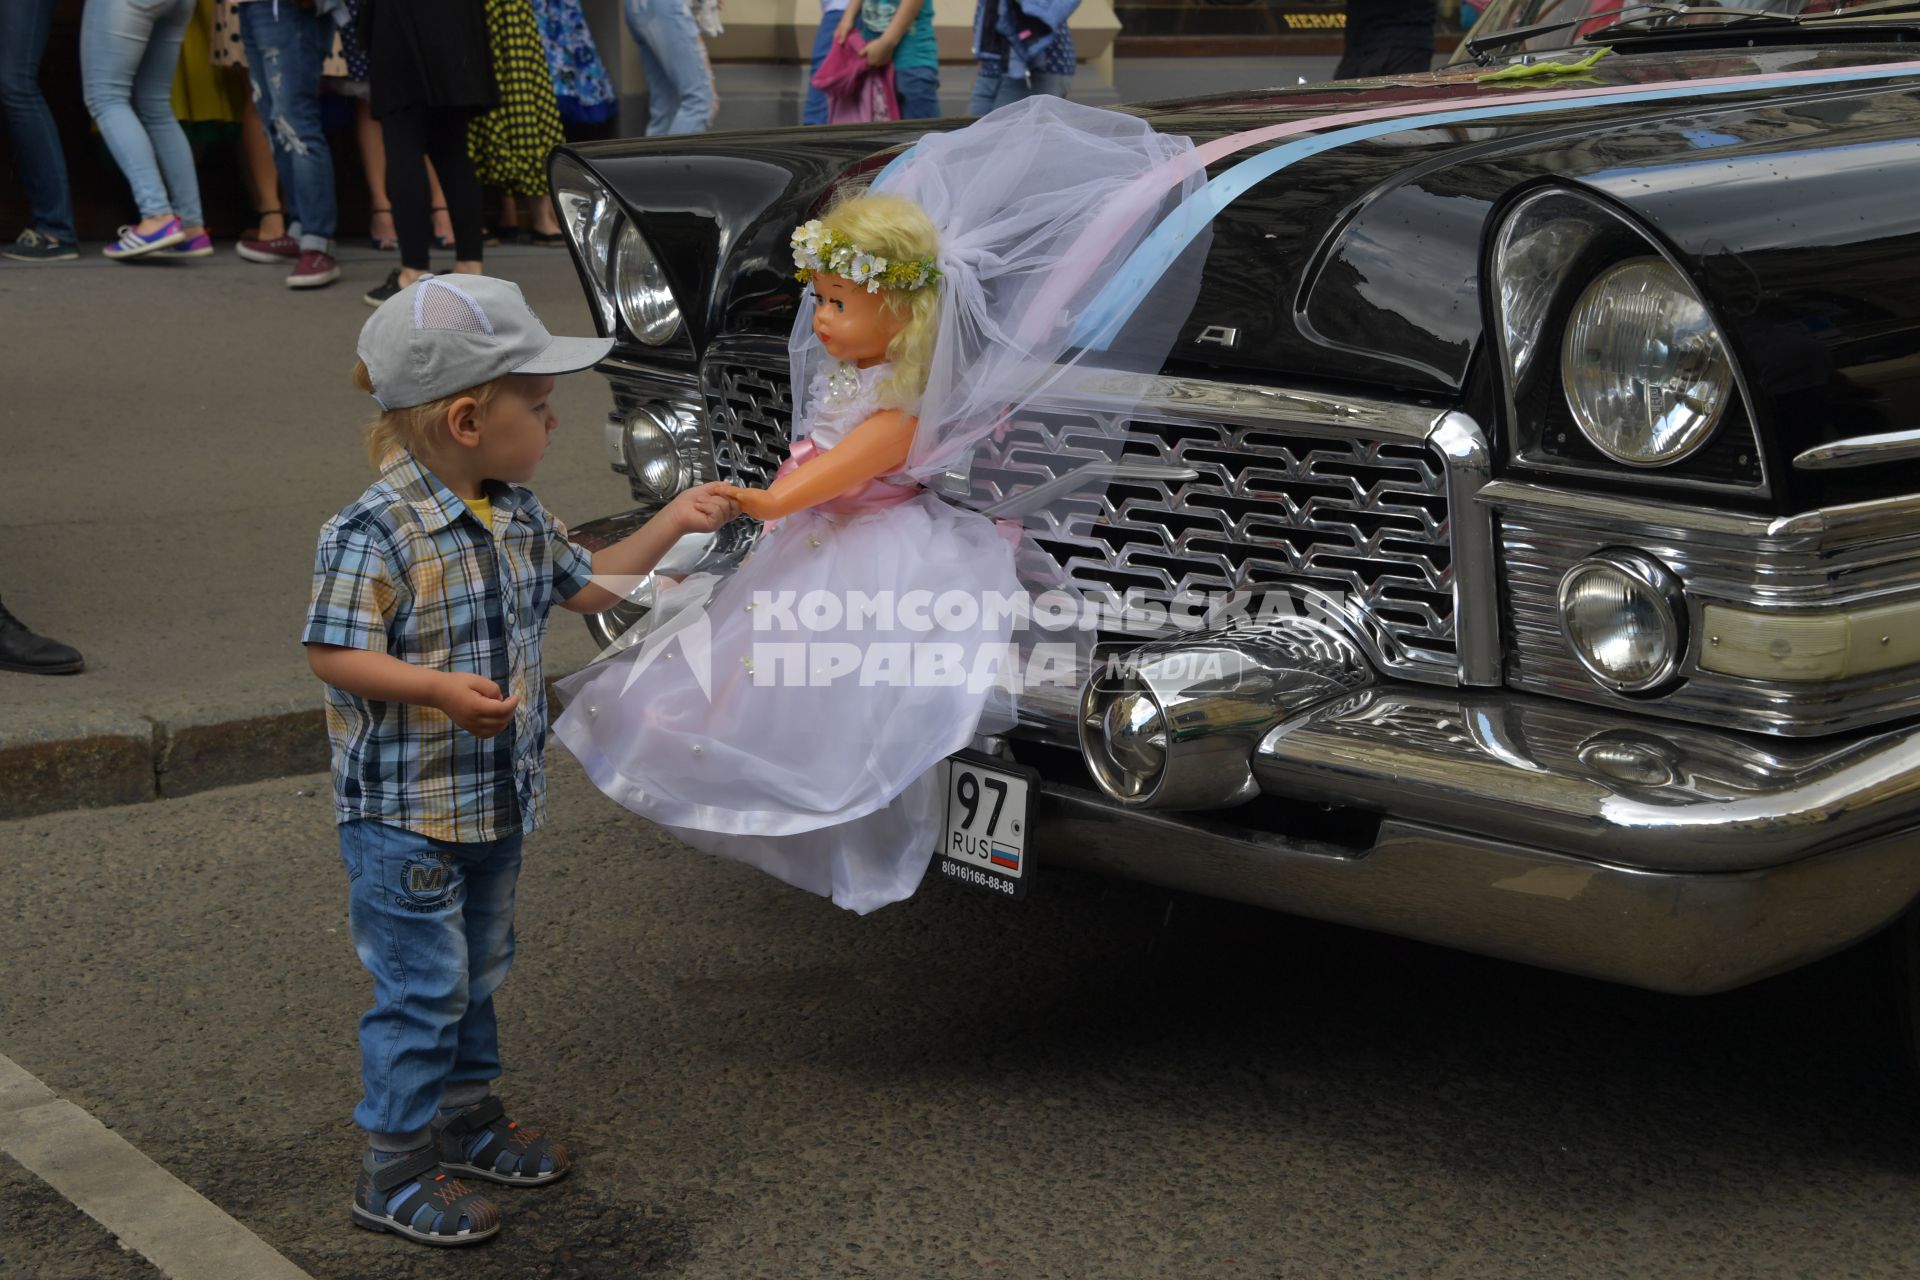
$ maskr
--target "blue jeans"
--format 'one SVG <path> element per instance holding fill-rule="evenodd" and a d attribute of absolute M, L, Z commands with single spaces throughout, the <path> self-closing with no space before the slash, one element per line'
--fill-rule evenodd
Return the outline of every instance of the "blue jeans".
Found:
<path fill-rule="evenodd" d="M 1025 82 L 1007 76 L 991 73 L 983 68 L 979 71 L 971 93 L 969 114 L 978 116 L 1031 96 L 1043 94 L 1064 98 L 1068 96 L 1073 77 L 1068 74 L 1032 71 Z"/>
<path fill-rule="evenodd" d="M 832 48 L 832 38 L 844 12 L 844 8 L 825 11 L 817 31 L 811 55 L 808 85 L 802 119 L 802 125 L 825 125 L 829 119 L 829 109 L 825 92 L 811 85 L 811 77 L 818 72 L 824 60 Z"/>
<path fill-rule="evenodd" d="M 271 143 L 289 230 L 304 250 L 330 253 L 337 226 L 334 174 L 328 145 L 322 128 L 320 105 L 321 67 L 331 45 L 334 25 L 288 0 L 253 0 L 238 7 L 254 103 Z"/>
<path fill-rule="evenodd" d="M 67 169 L 54 117 L 39 88 L 38 77 L 57 0 L 0 0 L 0 110 L 4 110 L 20 179 L 25 189 L 33 228 L 64 243 L 76 240 Z"/>
<path fill-rule="evenodd" d="M 895 86 L 901 111 L 901 120 L 937 118 L 941 115 L 938 92 L 939 88 L 937 67 L 927 66 L 900 67 L 895 66 Z"/>
<path fill-rule="evenodd" d="M 356 820 L 339 825 L 341 853 L 349 879 L 349 920 L 357 954 L 374 979 L 374 1004 L 358 1023 L 364 1093 L 353 1120 L 366 1132 L 412 1138 L 427 1130 L 449 1085 L 492 1082 L 501 1073 L 494 995 L 506 976 L 514 954 L 513 914 L 523 838 L 518 833 L 485 843 L 449 843 L 371 820 Z"/>
<path fill-rule="evenodd" d="M 188 228 L 204 225 L 200 196 L 191 148 L 171 108 L 171 88 L 185 34 L 194 14 L 196 0 L 89 0 L 83 12 L 80 46 L 84 99 L 115 161 L 131 185 L 135 201 L 143 219 L 174 213 Z"/>
<path fill-rule="evenodd" d="M 625 0 L 624 10 L 627 24 L 637 44 L 648 91 L 649 112 L 645 136 L 680 135 L 703 132 L 711 126 L 717 106 L 717 95 L 699 31 L 686 0 Z"/>

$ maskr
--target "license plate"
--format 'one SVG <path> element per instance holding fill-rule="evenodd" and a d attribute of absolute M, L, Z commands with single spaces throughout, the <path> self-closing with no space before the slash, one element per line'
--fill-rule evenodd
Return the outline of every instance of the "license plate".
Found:
<path fill-rule="evenodd" d="M 1024 897 L 1031 870 L 1028 851 L 1035 772 L 976 752 L 968 751 L 950 756 L 945 825 L 942 844 L 936 855 L 936 867 L 950 880 L 1016 899 Z"/>

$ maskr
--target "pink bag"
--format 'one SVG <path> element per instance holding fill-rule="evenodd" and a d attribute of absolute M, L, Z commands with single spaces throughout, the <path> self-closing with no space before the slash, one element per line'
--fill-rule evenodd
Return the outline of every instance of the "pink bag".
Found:
<path fill-rule="evenodd" d="M 879 68 L 869 66 L 863 54 L 866 43 L 856 26 L 844 42 L 832 47 L 810 82 L 827 96 L 830 124 L 898 120 L 900 116 L 894 81 L 894 69 L 891 63 Z"/>

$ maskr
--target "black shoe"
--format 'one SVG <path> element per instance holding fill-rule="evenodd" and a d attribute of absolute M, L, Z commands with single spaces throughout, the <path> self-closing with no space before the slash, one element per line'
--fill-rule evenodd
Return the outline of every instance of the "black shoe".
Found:
<path fill-rule="evenodd" d="M 30 227 L 21 233 L 13 243 L 0 248 L 0 256 L 24 262 L 47 262 L 77 260 L 79 256 L 77 244 L 70 242 L 63 242 Z"/>
<path fill-rule="evenodd" d="M 0 669 L 39 674 L 69 674 L 81 671 L 84 665 L 82 655 L 75 649 L 54 640 L 35 634 L 0 605 Z"/>
<path fill-rule="evenodd" d="M 369 306 L 377 308 L 401 291 L 402 287 L 399 282 L 400 271 L 394 268 L 389 274 L 384 283 L 364 294 L 363 299 Z"/>

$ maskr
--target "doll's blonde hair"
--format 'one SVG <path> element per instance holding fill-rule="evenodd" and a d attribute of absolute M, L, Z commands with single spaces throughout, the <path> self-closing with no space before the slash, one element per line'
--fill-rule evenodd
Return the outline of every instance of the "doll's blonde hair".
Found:
<path fill-rule="evenodd" d="M 903 197 L 880 194 L 857 194 L 839 200 L 820 219 L 828 229 L 840 232 L 866 252 L 897 261 L 934 258 L 938 249 L 938 232 L 922 207 Z M 925 389 L 936 339 L 939 284 L 911 290 L 882 289 L 884 307 L 896 316 L 905 316 L 905 325 L 888 345 L 887 356 L 893 371 L 876 389 L 881 400 L 897 407 L 911 408 Z"/>
<path fill-rule="evenodd" d="M 418 457 L 438 443 L 448 420 L 448 412 L 455 401 L 463 397 L 473 398 L 481 411 L 486 410 L 507 381 L 502 377 L 428 403 L 394 410 L 384 410 L 362 432 L 369 462 L 377 472 L 393 452 L 403 447 Z M 374 394 L 371 374 L 363 361 L 356 360 L 352 375 L 355 386 L 370 395 Z"/>

